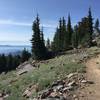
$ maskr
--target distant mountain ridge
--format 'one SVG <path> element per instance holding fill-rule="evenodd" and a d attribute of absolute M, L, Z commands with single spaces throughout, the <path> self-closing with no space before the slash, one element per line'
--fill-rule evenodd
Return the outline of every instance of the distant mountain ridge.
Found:
<path fill-rule="evenodd" d="M 0 45 L 0 54 L 4 54 L 8 55 L 10 53 L 14 55 L 21 54 L 22 50 L 24 50 L 25 47 L 27 51 L 28 50 L 30 53 L 31 51 L 31 46 L 29 45 Z"/>
<path fill-rule="evenodd" d="M 31 45 L 0 45 L 0 47 L 31 47 Z"/>

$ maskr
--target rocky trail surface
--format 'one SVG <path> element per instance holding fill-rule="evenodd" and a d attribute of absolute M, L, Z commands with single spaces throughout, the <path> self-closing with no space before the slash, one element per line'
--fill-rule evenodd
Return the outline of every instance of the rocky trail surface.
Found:
<path fill-rule="evenodd" d="M 87 61 L 86 66 L 87 68 L 87 72 L 86 76 L 88 80 L 92 80 L 94 83 L 94 84 L 87 87 L 86 88 L 84 92 L 85 94 L 86 92 L 87 99 L 85 100 L 100 100 L 100 55 L 99 55 L 95 58 L 90 59 L 92 60 Z"/>

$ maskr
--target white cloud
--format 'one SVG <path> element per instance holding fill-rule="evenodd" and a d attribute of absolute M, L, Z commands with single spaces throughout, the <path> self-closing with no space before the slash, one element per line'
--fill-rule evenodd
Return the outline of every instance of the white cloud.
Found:
<path fill-rule="evenodd" d="M 0 25 L 10 25 L 23 26 L 31 26 L 33 24 L 29 23 L 21 22 L 17 22 L 12 20 L 8 20 L 0 19 Z"/>
<path fill-rule="evenodd" d="M 11 20 L 7 19 L 9 20 L 5 19 L 0 19 L 0 25 L 8 25 L 21 26 L 27 26 L 31 27 L 32 25 L 32 23 L 31 22 L 27 23 L 29 22 L 22 22 Z M 56 24 L 55 23 L 45 22 L 39 26 L 43 26 L 45 28 L 55 28 L 56 26 Z"/>

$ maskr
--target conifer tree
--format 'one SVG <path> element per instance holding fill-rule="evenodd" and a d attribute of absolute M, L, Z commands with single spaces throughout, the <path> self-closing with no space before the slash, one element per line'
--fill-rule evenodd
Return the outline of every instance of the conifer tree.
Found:
<path fill-rule="evenodd" d="M 68 18 L 67 30 L 68 38 L 67 36 L 68 39 L 68 43 L 70 47 L 72 44 L 72 38 L 73 30 L 71 24 L 71 20 L 70 15 L 69 13 Z"/>
<path fill-rule="evenodd" d="M 62 39 L 63 43 L 62 41 L 63 49 L 64 50 L 66 50 L 68 47 L 68 37 L 67 30 L 66 21 L 64 17 L 62 19 L 62 36 L 63 38 Z"/>
<path fill-rule="evenodd" d="M 7 60 L 5 55 L 3 54 L 1 55 L 0 56 L 0 72 L 2 72 L 6 70 L 7 66 Z"/>
<path fill-rule="evenodd" d="M 90 40 L 89 45 L 91 46 L 92 45 L 92 41 L 93 29 L 93 20 L 92 15 L 91 8 L 89 8 L 88 16 L 89 28 Z"/>
<path fill-rule="evenodd" d="M 77 48 L 78 47 L 79 37 L 78 31 L 78 27 L 77 25 L 74 27 L 74 31 L 72 37 L 72 42 L 73 48 Z"/>
<path fill-rule="evenodd" d="M 33 59 L 39 60 L 46 59 L 47 54 L 47 50 L 43 41 L 44 39 L 43 38 L 43 34 L 42 32 L 42 36 L 41 38 L 40 24 L 40 20 L 38 14 L 37 16 L 34 22 L 33 21 L 33 26 L 32 27 L 33 33 L 31 42 L 32 44 L 32 55 Z"/>
<path fill-rule="evenodd" d="M 43 43 L 44 46 L 45 44 L 44 36 L 43 31 L 43 26 L 40 32 L 40 36 L 41 40 Z"/>
<path fill-rule="evenodd" d="M 59 52 L 60 50 L 60 39 L 59 28 L 57 26 L 56 30 L 52 44 L 52 50 L 55 52 Z"/>
<path fill-rule="evenodd" d="M 94 35 L 98 35 L 96 36 L 100 35 L 100 31 L 99 24 L 99 19 L 97 19 L 95 23 L 95 27 L 94 25 L 95 31 L 98 32 Z"/>
<path fill-rule="evenodd" d="M 28 61 L 28 60 L 31 56 L 31 55 L 24 47 L 24 51 L 23 49 L 21 56 L 21 61 L 22 63 L 26 61 Z"/>
<path fill-rule="evenodd" d="M 78 30 L 79 36 L 79 44 L 84 47 L 89 47 L 90 45 L 90 34 L 89 23 L 89 19 L 86 17 L 82 18 L 82 20 L 83 21 L 79 22 Z"/>
<path fill-rule="evenodd" d="M 57 30 L 58 32 L 58 50 L 59 52 L 63 50 L 63 38 L 64 40 L 63 35 L 63 31 L 62 27 L 63 23 L 61 18 L 60 17 L 59 24 L 59 29 Z"/>
<path fill-rule="evenodd" d="M 12 70 L 14 66 L 13 65 L 13 58 L 12 54 L 9 54 L 7 57 L 7 70 L 6 68 L 7 71 Z"/>
<path fill-rule="evenodd" d="M 51 45 L 49 37 L 47 40 L 46 46 L 49 51 L 51 49 Z"/>

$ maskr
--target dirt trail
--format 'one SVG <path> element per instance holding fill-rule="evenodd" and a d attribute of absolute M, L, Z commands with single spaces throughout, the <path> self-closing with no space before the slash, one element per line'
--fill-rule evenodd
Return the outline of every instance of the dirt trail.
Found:
<path fill-rule="evenodd" d="M 90 87 L 86 87 L 85 91 L 87 98 L 86 100 L 100 100 L 100 55 L 98 56 L 97 57 L 90 60 L 86 63 L 87 69 L 87 74 L 86 75 L 88 80 L 90 80 L 94 82 L 94 84 L 89 86 Z"/>

